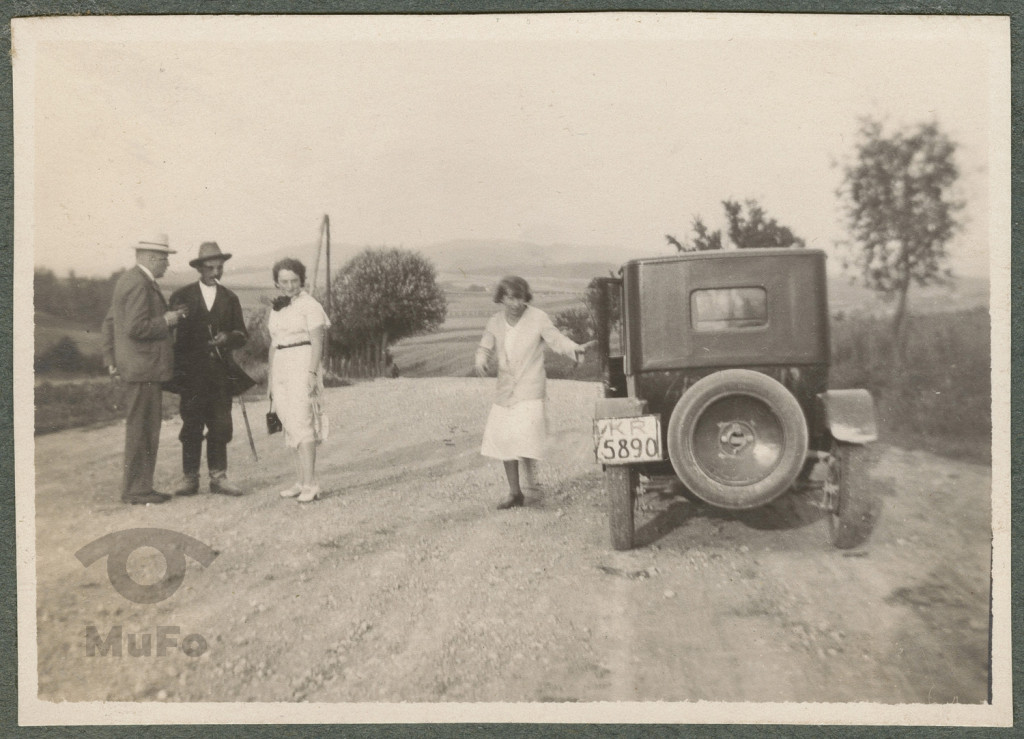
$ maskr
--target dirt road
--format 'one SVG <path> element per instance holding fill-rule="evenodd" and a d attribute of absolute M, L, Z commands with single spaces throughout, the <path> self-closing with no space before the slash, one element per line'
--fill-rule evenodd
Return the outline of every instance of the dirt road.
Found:
<path fill-rule="evenodd" d="M 128 507 L 117 501 L 123 425 L 60 433 L 36 438 L 37 602 L 40 698 L 45 700 L 268 701 L 374 702 L 703 700 L 777 702 L 979 703 L 987 700 L 990 509 L 989 469 L 884 446 L 874 476 L 886 508 L 872 540 L 863 549 L 843 553 L 828 546 L 825 525 L 787 501 L 745 514 L 725 513 L 670 497 L 651 495 L 637 551 L 611 552 L 599 467 L 592 460 L 589 420 L 597 385 L 564 381 L 549 383 L 552 453 L 543 470 L 544 494 L 522 509 L 499 513 L 493 506 L 505 494 L 501 465 L 477 454 L 494 380 L 454 379 L 387 380 L 327 391 L 333 434 L 322 448 L 319 470 L 328 496 L 307 506 L 277 496 L 293 480 L 281 437 L 267 437 L 261 424 L 264 407 L 249 405 L 261 461 L 252 463 L 239 415 L 230 454 L 233 477 L 252 491 L 240 500 L 204 494 L 152 507 Z M 170 529 L 196 538 L 220 552 L 207 569 L 190 559 L 183 585 L 171 598 L 151 605 L 133 604 L 112 590 L 103 559 L 85 568 L 73 554 L 100 535 L 137 526 Z M 177 420 L 164 423 L 156 485 L 171 489 L 181 462 Z M 145 547 L 129 557 L 129 571 L 141 584 L 160 580 L 164 559 Z M 102 638 L 121 625 L 125 644 L 122 656 L 87 655 L 86 632 L 91 625 Z M 192 633 L 208 645 L 199 657 L 174 648 L 156 657 L 157 629 L 174 628 L 179 646 Z M 153 655 L 130 657 L 128 635 L 151 634 Z"/>

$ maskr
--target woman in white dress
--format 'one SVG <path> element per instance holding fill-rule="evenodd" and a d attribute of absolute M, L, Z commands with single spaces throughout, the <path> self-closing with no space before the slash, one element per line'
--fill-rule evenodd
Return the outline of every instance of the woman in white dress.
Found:
<path fill-rule="evenodd" d="M 284 498 L 296 497 L 299 502 L 309 502 L 317 499 L 321 491 L 315 475 L 316 447 L 326 436 L 320 407 L 323 385 L 321 362 L 326 330 L 331 324 L 322 307 L 304 288 L 306 272 L 304 265 L 296 259 L 282 259 L 273 266 L 274 282 L 283 295 L 275 300 L 268 321 L 270 336 L 268 394 L 283 426 L 285 443 L 294 450 L 298 482 L 279 494 Z"/>
<path fill-rule="evenodd" d="M 528 283 L 519 276 L 507 276 L 499 282 L 493 300 L 504 308 L 489 319 L 476 353 L 474 372 L 481 377 L 486 376 L 491 360 L 497 364 L 497 397 L 488 415 L 481 448 L 482 455 L 502 460 L 509 485 L 509 496 L 498 505 L 499 510 L 523 505 L 525 500 L 520 483 L 520 459 L 524 464 L 527 476 L 536 475 L 536 462 L 544 456 L 547 432 L 545 407 L 546 393 L 546 377 L 544 365 L 544 346 L 577 362 L 595 342 L 580 345 L 563 335 L 554 325 L 546 313 L 529 305 L 532 295 Z"/>

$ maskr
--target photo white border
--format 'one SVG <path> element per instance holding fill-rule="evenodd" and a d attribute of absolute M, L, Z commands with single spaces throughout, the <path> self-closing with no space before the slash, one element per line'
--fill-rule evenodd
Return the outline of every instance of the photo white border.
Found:
<path fill-rule="evenodd" d="M 34 68 L 38 44 L 61 40 L 167 39 L 170 28 L 181 42 L 215 39 L 302 41 L 325 33 L 322 16 L 120 16 L 25 18 L 12 20 L 12 39 L 15 151 L 14 346 L 13 359 L 18 601 L 19 717 L 20 725 L 167 724 L 522 722 L 649 723 L 1012 726 L 1012 661 L 1010 567 L 1010 255 L 1011 235 L 1010 26 L 1008 17 L 742 14 L 685 13 L 694 37 L 720 38 L 724 27 L 765 37 L 869 38 L 880 23 L 913 36 L 927 34 L 929 24 L 953 21 L 988 46 L 993 84 L 989 162 L 990 301 L 992 324 L 992 469 L 993 491 L 992 705 L 967 705 L 666 702 L 541 704 L 535 703 L 402 703 L 312 704 L 262 703 L 52 703 L 38 700 L 35 558 L 32 275 L 34 164 L 33 128 Z M 462 37 L 505 38 L 510 32 L 531 38 L 560 38 L 569 35 L 595 34 L 587 38 L 622 37 L 641 32 L 628 12 L 604 13 L 419 16 L 345 16 L 346 34 L 373 37 L 386 23 L 389 39 Z M 644 33 L 675 38 L 680 13 L 644 13 Z"/>

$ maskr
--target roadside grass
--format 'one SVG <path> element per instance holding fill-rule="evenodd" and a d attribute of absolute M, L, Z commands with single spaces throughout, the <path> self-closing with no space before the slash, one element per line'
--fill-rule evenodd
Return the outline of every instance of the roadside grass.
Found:
<path fill-rule="evenodd" d="M 35 434 L 40 435 L 73 428 L 110 424 L 124 418 L 126 411 L 124 386 L 113 383 L 109 378 L 98 377 L 57 382 L 44 381 L 35 385 Z M 178 396 L 170 393 L 163 393 L 163 418 L 170 418 L 178 414 Z"/>
<path fill-rule="evenodd" d="M 894 360 L 894 347 L 888 320 L 875 318 L 832 319 L 832 361 L 830 385 L 835 388 L 866 388 L 873 394 L 883 440 L 896 446 L 922 449 L 946 456 L 983 464 L 991 464 L 991 380 L 990 321 L 987 310 L 980 308 L 958 312 L 910 315 L 907 334 L 908 339 L 903 366 L 898 368 Z"/>

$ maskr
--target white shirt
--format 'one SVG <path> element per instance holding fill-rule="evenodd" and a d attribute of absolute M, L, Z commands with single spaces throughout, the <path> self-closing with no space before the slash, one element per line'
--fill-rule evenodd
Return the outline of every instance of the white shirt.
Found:
<path fill-rule="evenodd" d="M 199 286 L 205 303 L 208 310 L 211 311 L 216 297 L 217 285 L 209 286 L 199 280 Z"/>
<path fill-rule="evenodd" d="M 506 359 L 509 365 L 513 365 L 514 350 L 517 338 L 519 333 L 518 328 L 519 324 L 518 321 L 515 325 L 508 323 L 506 318 L 505 331 L 505 349 Z"/>

